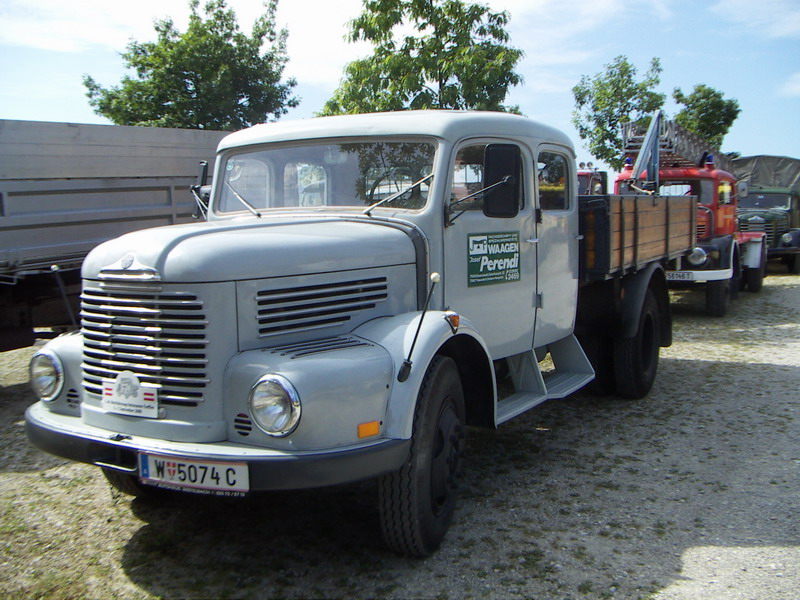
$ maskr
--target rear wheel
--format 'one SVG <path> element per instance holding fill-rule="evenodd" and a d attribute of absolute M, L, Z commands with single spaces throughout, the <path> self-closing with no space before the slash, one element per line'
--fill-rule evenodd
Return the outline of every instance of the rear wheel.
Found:
<path fill-rule="evenodd" d="M 713 316 L 722 317 L 727 313 L 730 302 L 730 291 L 731 285 L 730 280 L 717 280 L 715 281 L 708 281 L 705 285 L 705 299 L 706 309 L 709 315 Z"/>
<path fill-rule="evenodd" d="M 385 541 L 391 549 L 403 555 L 421 557 L 431 554 L 440 544 L 450 524 L 456 506 L 456 488 L 465 437 L 464 422 L 464 397 L 456 365 L 449 357 L 437 356 L 428 368 L 420 390 L 415 411 L 410 455 L 406 464 L 398 471 L 381 477 L 379 484 L 379 506 L 382 529 Z"/>
<path fill-rule="evenodd" d="M 637 330 L 634 336 L 630 338 L 614 338 L 614 365 L 616 377 L 617 393 L 624 398 L 638 399 L 644 397 L 650 391 L 656 376 L 659 354 L 659 314 L 656 300 L 652 290 L 647 290 L 640 314 Z"/>

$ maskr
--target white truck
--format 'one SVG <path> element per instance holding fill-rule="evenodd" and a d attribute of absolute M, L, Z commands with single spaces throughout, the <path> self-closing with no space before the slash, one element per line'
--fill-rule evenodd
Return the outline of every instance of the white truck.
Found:
<path fill-rule="evenodd" d="M 93 250 L 84 262 L 80 332 L 53 339 L 31 359 L 31 380 L 40 400 L 25 413 L 29 440 L 56 455 L 100 466 L 113 486 L 133 495 L 152 495 L 159 488 L 225 495 L 323 486 L 377 477 L 383 536 L 392 550 L 422 557 L 438 548 L 452 518 L 466 426 L 494 427 L 551 398 L 562 398 L 590 383 L 596 374 L 587 354 L 594 359 L 602 390 L 634 399 L 648 394 L 656 374 L 659 347 L 671 344 L 671 322 L 664 266 L 690 252 L 694 237 L 694 197 L 578 196 L 574 147 L 562 132 L 519 116 L 500 113 L 427 111 L 333 117 L 261 125 L 227 136 L 219 145 L 207 221 L 128 233 Z"/>

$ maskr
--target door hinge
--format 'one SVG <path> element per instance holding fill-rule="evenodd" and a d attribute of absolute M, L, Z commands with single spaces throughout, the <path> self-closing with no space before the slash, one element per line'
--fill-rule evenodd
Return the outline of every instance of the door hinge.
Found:
<path fill-rule="evenodd" d="M 543 308 L 543 299 L 542 301 L 543 296 L 542 293 L 536 293 L 534 297 L 534 308 Z"/>

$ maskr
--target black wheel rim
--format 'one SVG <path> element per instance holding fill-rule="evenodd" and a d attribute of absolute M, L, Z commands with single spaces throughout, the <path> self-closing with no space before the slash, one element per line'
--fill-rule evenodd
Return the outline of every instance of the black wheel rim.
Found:
<path fill-rule="evenodd" d="M 437 420 L 431 460 L 431 503 L 434 513 L 438 515 L 445 509 L 453 495 L 455 488 L 455 477 L 458 467 L 460 456 L 461 423 L 451 401 L 444 402 L 444 404 Z"/>

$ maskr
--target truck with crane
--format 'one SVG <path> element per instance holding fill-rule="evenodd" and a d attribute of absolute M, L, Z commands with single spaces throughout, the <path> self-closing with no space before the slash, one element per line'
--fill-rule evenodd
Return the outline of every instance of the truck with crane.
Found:
<path fill-rule="evenodd" d="M 697 198 L 697 220 L 696 243 L 691 252 L 669 267 L 667 277 L 672 287 L 705 286 L 705 308 L 711 316 L 725 316 L 730 300 L 743 288 L 755 293 L 761 289 L 766 272 L 767 244 L 764 231 L 741 231 L 736 220 L 740 189 L 729 158 L 674 121 L 667 121 L 659 111 L 651 120 L 658 124 L 645 132 L 633 122 L 623 126 L 623 140 L 627 163 L 615 182 L 615 193 L 636 192 L 650 194 L 654 193 L 691 196 Z M 633 162 L 634 157 L 641 166 L 638 171 Z"/>
<path fill-rule="evenodd" d="M 547 400 L 566 397 L 601 375 L 605 390 L 630 399 L 646 396 L 656 377 L 660 347 L 671 345 L 671 319 L 665 266 L 692 251 L 696 214 L 694 197 L 578 195 L 574 146 L 561 131 L 514 114 L 455 111 L 409 111 L 268 123 L 229 135 L 219 145 L 206 221 L 132 232 L 94 248 L 82 265 L 81 331 L 57 337 L 31 359 L 31 381 L 39 399 L 25 414 L 30 441 L 53 454 L 99 466 L 113 487 L 132 495 L 157 498 L 160 489 L 233 496 L 268 490 L 300 489 L 377 478 L 380 523 L 387 546 L 404 555 L 427 556 L 442 543 L 455 509 L 467 425 L 494 428 Z"/>

